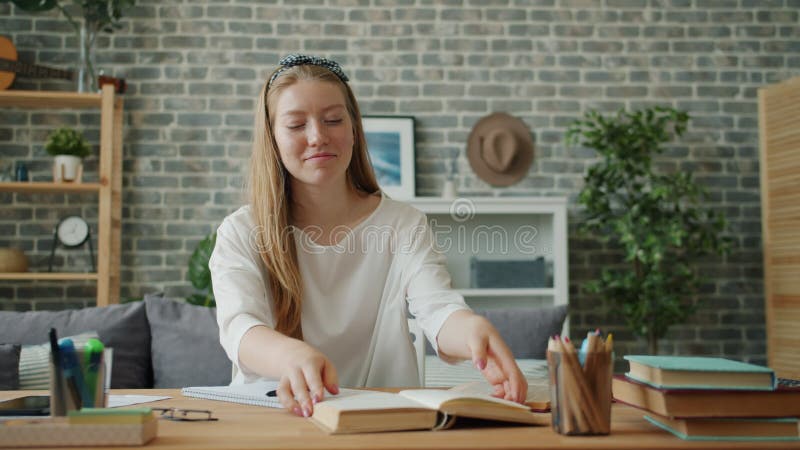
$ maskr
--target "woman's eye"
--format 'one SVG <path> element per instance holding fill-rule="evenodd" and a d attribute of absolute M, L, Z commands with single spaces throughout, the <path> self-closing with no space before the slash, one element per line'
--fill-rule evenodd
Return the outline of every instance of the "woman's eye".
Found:
<path fill-rule="evenodd" d="M 303 124 L 290 124 L 292 125 L 288 125 L 287 128 L 293 130 L 302 128 L 305 125 Z"/>
<path fill-rule="evenodd" d="M 339 118 L 340 119 L 327 119 L 326 122 L 330 124 L 338 124 L 343 122 L 343 119 Z"/>

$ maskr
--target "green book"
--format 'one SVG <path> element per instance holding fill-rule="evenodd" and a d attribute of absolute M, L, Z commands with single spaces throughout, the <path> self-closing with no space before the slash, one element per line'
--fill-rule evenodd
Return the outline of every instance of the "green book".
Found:
<path fill-rule="evenodd" d="M 684 440 L 711 441 L 736 440 L 741 441 L 795 441 L 800 440 L 798 433 L 798 418 L 751 419 L 729 418 L 725 419 L 717 418 L 703 418 L 679 419 L 645 415 L 645 419 L 654 425 L 667 431 Z"/>
<path fill-rule="evenodd" d="M 627 355 L 623 358 L 629 361 L 630 369 L 626 376 L 633 380 L 659 388 L 670 389 L 721 389 L 744 390 L 774 390 L 776 386 L 776 378 L 774 373 L 770 368 L 717 357 L 650 356 L 642 355 Z"/>

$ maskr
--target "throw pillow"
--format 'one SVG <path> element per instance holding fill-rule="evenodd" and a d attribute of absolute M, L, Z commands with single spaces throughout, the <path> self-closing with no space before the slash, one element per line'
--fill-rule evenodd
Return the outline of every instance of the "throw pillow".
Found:
<path fill-rule="evenodd" d="M 23 345 L 20 353 L 19 364 L 19 389 L 27 390 L 30 389 L 49 389 L 50 355 L 50 342 L 37 345 Z M 98 334 L 94 331 L 72 336 L 66 336 L 74 342 L 76 348 L 82 348 L 90 338 L 99 338 Z"/>
<path fill-rule="evenodd" d="M 209 386 L 228 385 L 231 380 L 231 364 L 219 341 L 219 331 L 216 319 L 216 309 L 194 305 L 156 295 L 145 295 L 146 309 L 152 338 L 151 349 L 155 388 L 176 388 L 190 386 Z"/>
<path fill-rule="evenodd" d="M 0 342 L 27 344 L 39 344 L 48 342 L 48 332 L 51 327 L 56 328 L 59 336 L 69 336 L 95 330 L 106 347 L 113 348 L 111 388 L 152 388 L 152 367 L 150 357 L 150 335 L 144 302 L 134 302 L 126 304 L 58 311 L 36 311 L 22 312 L 0 311 Z"/>
<path fill-rule="evenodd" d="M 561 333 L 563 325 L 567 312 L 567 305 L 559 305 L 554 307 L 537 308 L 492 309 L 475 312 L 486 317 L 498 330 L 501 336 L 509 347 L 516 358 L 521 359 L 545 359 L 548 340 L 550 336 Z"/>
<path fill-rule="evenodd" d="M 19 388 L 19 369 L 18 371 L 21 347 L 19 344 L 0 344 L 0 390 L 15 390 Z"/>

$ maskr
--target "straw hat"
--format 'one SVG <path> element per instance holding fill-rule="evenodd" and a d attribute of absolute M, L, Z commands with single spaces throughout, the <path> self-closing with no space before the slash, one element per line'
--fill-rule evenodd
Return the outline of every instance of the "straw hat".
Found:
<path fill-rule="evenodd" d="M 494 186 L 509 186 L 517 182 L 525 176 L 533 160 L 533 140 L 529 129 L 521 120 L 506 113 L 498 112 L 482 118 L 474 126 L 468 138 L 467 147 L 467 156 L 472 168 L 479 178 Z"/>

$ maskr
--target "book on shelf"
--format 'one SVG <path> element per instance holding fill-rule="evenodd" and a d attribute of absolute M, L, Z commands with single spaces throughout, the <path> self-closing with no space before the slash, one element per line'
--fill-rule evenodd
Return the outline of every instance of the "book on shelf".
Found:
<path fill-rule="evenodd" d="M 685 440 L 704 440 L 708 441 L 727 440 L 775 441 L 800 440 L 800 430 L 797 417 L 781 418 L 688 418 L 684 419 L 672 418 L 654 415 L 646 415 L 645 419 L 656 426 L 665 430 Z"/>
<path fill-rule="evenodd" d="M 397 394 L 385 392 L 366 391 L 356 394 L 327 399 L 315 405 L 312 420 L 325 431 L 334 434 L 436 429 L 445 429 L 453 425 L 457 418 L 466 418 L 534 425 L 550 425 L 550 414 L 533 412 L 528 406 L 481 394 L 466 394 L 453 390 L 419 389 L 401 391 Z"/>
<path fill-rule="evenodd" d="M 615 375 L 612 383 L 613 397 L 620 402 L 664 416 L 683 418 L 698 417 L 767 417 L 800 416 L 800 386 L 792 387 L 779 385 L 775 391 L 754 390 L 690 389 L 669 389 L 659 388 L 633 380 L 621 375 Z"/>
<path fill-rule="evenodd" d="M 630 369 L 626 375 L 630 378 L 659 388 L 712 389 L 774 390 L 776 383 L 775 373 L 767 367 L 716 357 L 655 356 L 637 355 L 627 355 L 623 358 L 629 361 Z"/>

